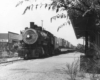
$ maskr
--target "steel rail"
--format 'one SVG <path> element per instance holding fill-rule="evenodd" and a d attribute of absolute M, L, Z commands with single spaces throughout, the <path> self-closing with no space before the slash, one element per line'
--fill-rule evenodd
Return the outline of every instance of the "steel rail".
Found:
<path fill-rule="evenodd" d="M 1 66 L 6 64 L 7 65 L 11 63 L 13 63 L 19 61 L 25 61 L 21 58 L 19 59 L 17 59 L 8 61 L 4 61 L 0 62 L 0 64 Z"/>

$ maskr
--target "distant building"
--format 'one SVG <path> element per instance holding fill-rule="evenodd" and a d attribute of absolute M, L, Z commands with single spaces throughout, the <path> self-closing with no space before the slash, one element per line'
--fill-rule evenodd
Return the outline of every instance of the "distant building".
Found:
<path fill-rule="evenodd" d="M 6 33 L 0 33 L 0 51 L 3 51 L 7 45 L 8 41 L 8 34 Z"/>
<path fill-rule="evenodd" d="M 8 42 L 8 33 L 0 33 L 0 42 Z"/>
<path fill-rule="evenodd" d="M 11 49 L 14 45 L 15 44 L 17 43 L 18 45 L 19 41 L 20 39 L 21 41 L 21 35 L 17 34 L 18 33 L 9 32 L 7 33 L 0 33 L 0 51 Z"/>
<path fill-rule="evenodd" d="M 11 43 L 14 41 L 18 41 L 21 40 L 21 35 L 17 34 L 18 33 L 8 32 L 8 42 Z"/>

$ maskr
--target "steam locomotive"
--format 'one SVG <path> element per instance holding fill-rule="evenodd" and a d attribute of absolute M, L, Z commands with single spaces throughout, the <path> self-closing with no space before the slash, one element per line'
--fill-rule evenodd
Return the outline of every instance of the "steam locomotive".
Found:
<path fill-rule="evenodd" d="M 25 30 L 21 32 L 22 38 L 22 40 L 20 42 L 20 47 L 18 51 L 20 57 L 23 57 L 24 59 L 37 58 L 45 56 L 50 56 L 55 54 L 59 54 L 60 52 L 60 47 L 64 46 L 62 45 L 64 44 L 65 46 L 64 41 L 64 40 L 60 38 L 55 37 L 54 35 L 49 32 L 45 30 L 41 27 L 38 26 L 33 23 L 35 22 L 30 22 L 30 28 L 25 28 Z M 63 44 L 62 43 L 63 41 Z"/>

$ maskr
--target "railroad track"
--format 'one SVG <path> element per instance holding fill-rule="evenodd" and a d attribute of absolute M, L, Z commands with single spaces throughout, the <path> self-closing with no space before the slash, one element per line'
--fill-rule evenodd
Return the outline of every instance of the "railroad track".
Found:
<path fill-rule="evenodd" d="M 24 61 L 21 57 L 20 59 L 10 60 L 6 61 L 2 61 L 0 62 L 0 66 L 4 66 L 10 64 L 11 64 L 18 61 Z"/>

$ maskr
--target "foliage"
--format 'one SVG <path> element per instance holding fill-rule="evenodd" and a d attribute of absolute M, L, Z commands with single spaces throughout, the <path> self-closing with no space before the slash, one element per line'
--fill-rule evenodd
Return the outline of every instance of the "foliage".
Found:
<path fill-rule="evenodd" d="M 94 51 L 90 52 L 91 55 L 92 53 L 93 52 L 93 55 L 92 56 L 94 57 L 88 57 L 88 56 L 83 58 L 85 59 L 82 61 L 80 61 L 80 69 L 79 71 L 78 68 L 79 65 L 77 65 L 79 61 L 75 62 L 74 61 L 71 65 L 69 64 L 65 65 L 67 66 L 67 70 L 66 71 L 68 75 L 69 73 L 70 79 L 68 80 L 76 80 L 77 77 L 81 78 L 79 77 L 83 78 L 87 78 L 85 74 L 88 73 L 89 75 L 90 80 L 97 80 L 98 79 L 99 80 L 100 78 L 99 74 L 100 72 L 100 47 L 99 49 L 98 45 L 91 43 L 92 48 Z M 82 65 L 83 64 L 85 65 Z"/>
<path fill-rule="evenodd" d="M 24 14 L 25 14 L 27 10 L 33 10 L 33 7 L 35 7 L 35 9 L 42 8 L 40 7 L 48 8 L 48 10 L 52 10 L 51 9 L 57 12 L 62 11 L 62 10 L 68 12 L 68 15 L 71 20 L 73 26 L 82 27 L 81 31 L 82 30 L 84 30 L 85 28 L 86 31 L 93 30 L 92 32 L 94 32 L 96 28 L 97 29 L 98 29 L 100 25 L 100 0 L 50 0 L 51 2 L 47 4 L 47 3 L 42 4 L 42 3 L 37 4 L 36 1 L 38 0 L 33 0 L 33 3 L 32 1 L 31 3 L 32 0 L 23 0 L 25 1 L 20 1 L 16 6 L 16 7 L 23 4 L 25 2 L 31 2 L 29 3 L 31 4 L 27 5 L 23 13 Z M 63 18 L 69 18 L 67 17 L 63 14 L 59 14 L 61 15 L 56 15 L 51 18 L 51 20 L 52 22 L 52 19 Z"/>
<path fill-rule="evenodd" d="M 95 56 L 96 55 L 97 55 L 99 59 L 100 57 L 100 47 L 98 45 L 91 43 L 93 47 L 96 52 Z"/>
<path fill-rule="evenodd" d="M 93 58 L 98 59 L 100 59 L 100 48 L 97 44 L 93 43 L 90 43 L 90 46 L 86 52 L 88 54 L 86 55 L 93 56 Z"/>
<path fill-rule="evenodd" d="M 61 10 L 65 10 L 69 12 L 69 14 L 71 17 L 71 18 L 86 17 L 88 16 L 89 18 L 89 14 L 91 16 L 92 15 L 93 17 L 93 14 L 96 19 L 96 22 L 98 25 L 99 21 L 98 19 L 100 18 L 100 13 L 99 15 L 100 11 L 100 0 L 52 0 L 50 4 L 44 3 L 46 4 L 39 3 L 41 4 L 33 4 L 37 1 L 35 0 L 35 1 L 26 7 L 23 14 L 25 14 L 28 9 L 30 10 L 31 9 L 32 10 L 34 6 L 37 10 L 38 7 L 42 8 L 40 7 L 45 6 L 46 9 L 48 6 L 48 10 L 49 9 L 53 8 L 51 9 L 56 10 L 57 13 L 61 8 Z M 16 6 L 16 7 L 23 4 L 25 1 L 29 1 L 31 0 L 24 0 L 24 1 L 20 1 Z"/>
<path fill-rule="evenodd" d="M 59 8 L 58 9 L 62 7 L 63 7 L 63 10 L 69 10 L 71 14 L 77 14 L 73 16 L 79 17 L 77 16 L 80 16 L 85 17 L 86 15 L 90 13 L 90 14 L 94 12 L 91 11 L 95 11 L 98 12 L 96 11 L 100 12 L 97 10 L 100 10 L 99 7 L 100 9 L 100 1 L 98 0 L 53 0 L 52 5 L 55 10 L 54 6 L 55 7 Z M 98 13 L 98 15 L 99 15 L 99 14 Z"/>
<path fill-rule="evenodd" d="M 36 9 L 43 7 L 46 7 L 44 8 L 48 7 L 49 10 L 51 6 L 51 4 L 47 4 L 37 3 L 36 4 L 37 0 L 33 0 L 33 2 L 30 1 L 32 0 L 25 0 L 23 1 L 19 1 L 16 5 L 15 7 L 17 7 L 25 3 L 26 2 L 30 2 L 30 4 L 26 6 L 25 11 L 24 9 L 23 16 L 25 14 L 27 10 L 33 10 L 34 6 L 35 8 Z"/>
<path fill-rule="evenodd" d="M 50 0 L 51 2 L 47 4 L 48 3 L 37 3 L 37 0 L 31 0 L 33 1 L 29 0 L 22 0 L 24 1 L 19 1 L 16 5 L 15 7 L 17 7 L 25 3 L 26 2 L 30 2 L 30 4 L 25 7 L 25 11 L 24 9 L 22 16 L 23 15 L 29 10 L 31 10 L 31 12 L 34 8 L 37 9 L 44 7 L 45 9 L 52 10 L 58 12 L 59 9 L 55 7 L 51 6 L 54 4 L 52 2 L 54 1 Z M 51 23 L 52 21 L 57 19 L 60 18 L 68 18 L 68 16 L 67 15 L 63 13 L 60 13 L 56 15 L 51 17 L 50 19 Z M 58 27 L 57 31 L 60 31 L 58 30 L 64 26 L 64 25 L 68 25 L 65 23 L 64 23 Z M 71 24 L 70 23 L 70 21 L 68 21 L 68 24 Z M 57 9 L 57 10 L 56 11 L 56 9 Z"/>
<path fill-rule="evenodd" d="M 84 66 L 81 66 L 79 70 L 80 63 L 79 65 L 79 62 L 80 60 L 78 59 L 75 63 L 75 61 L 71 63 L 73 64 L 66 64 L 67 69 L 65 70 L 67 74 L 68 76 L 69 74 L 68 80 L 83 80 L 84 78 L 84 80 L 88 78 L 90 80 L 99 80 L 100 79 L 100 75 L 96 72 L 96 65 L 98 64 L 93 64 L 95 63 L 90 60 L 91 61 L 87 61 L 92 63 L 88 64 L 86 63 L 88 62 L 85 62 L 86 64 L 85 70 L 81 68 L 82 67 Z M 86 70 L 88 66 L 93 66 L 93 71 L 91 68 L 92 72 L 88 72 L 87 74 Z M 99 61 L 98 65 L 100 63 Z M 94 65 L 91 65 L 92 64 Z"/>
<path fill-rule="evenodd" d="M 77 50 L 80 52 L 85 52 L 85 46 L 81 44 L 78 44 L 77 46 Z"/>
<path fill-rule="evenodd" d="M 91 47 L 89 48 L 92 48 L 88 51 L 87 55 L 88 53 L 89 55 L 84 57 L 83 59 L 85 60 L 81 61 L 82 64 L 84 64 L 84 65 L 81 65 L 82 69 L 83 69 L 90 74 L 89 75 L 90 80 L 99 80 L 100 78 L 99 73 L 100 75 L 100 50 L 99 46 L 93 43 L 91 43 Z M 82 62 L 83 62 L 84 63 L 82 63 Z"/>
<path fill-rule="evenodd" d="M 79 35 L 81 35 L 81 36 L 85 36 L 85 35 L 83 35 L 84 33 L 82 33 L 81 31 L 88 31 L 89 35 L 91 35 L 91 31 L 92 33 L 95 33 L 98 29 L 100 25 L 100 0 L 53 0 L 53 3 L 52 4 L 53 7 L 57 7 L 57 9 L 56 9 L 58 11 L 57 9 L 59 9 L 62 8 L 62 10 L 66 10 L 68 12 L 68 15 L 71 20 L 73 26 L 76 27 L 76 28 L 73 29 L 75 29 L 78 30 L 78 32 L 80 32 Z M 54 10 L 55 8 L 53 8 Z M 82 35 L 80 33 L 82 33 Z M 77 28 L 77 29 L 76 28 Z"/>
<path fill-rule="evenodd" d="M 100 76 L 99 78 L 98 74 L 92 73 L 94 74 L 89 74 L 90 78 L 90 80 L 99 80 Z"/>
<path fill-rule="evenodd" d="M 67 75 L 68 74 L 70 78 L 67 79 L 72 80 L 76 80 L 77 77 L 79 72 L 79 60 L 78 59 L 75 63 L 75 61 L 71 63 L 73 64 L 66 64 L 67 69 L 66 70 Z"/>
<path fill-rule="evenodd" d="M 98 64 L 100 64 L 100 61 L 98 63 L 94 63 L 94 61 L 90 59 L 88 61 L 85 62 L 87 64 L 85 65 L 86 67 L 82 68 L 81 67 L 83 67 L 83 66 L 80 66 L 80 62 L 79 61 L 81 61 L 79 59 L 76 62 L 75 61 L 74 62 L 72 62 L 72 64 L 66 64 L 67 69 L 65 70 L 68 76 L 69 75 L 68 80 L 78 80 L 79 79 L 80 80 L 89 78 L 89 80 L 99 80 L 100 78 L 99 74 L 97 72 L 98 69 L 97 69 L 97 65 L 99 67 L 99 65 Z M 90 72 L 88 72 L 86 70 L 88 70 L 88 68 L 90 69 Z M 79 69 L 79 67 L 81 68 Z M 97 61 L 96 61 L 97 62 Z M 100 69 L 100 68 L 99 68 Z M 97 70 L 96 69 L 97 69 Z M 81 78 L 81 79 L 80 79 Z"/>

